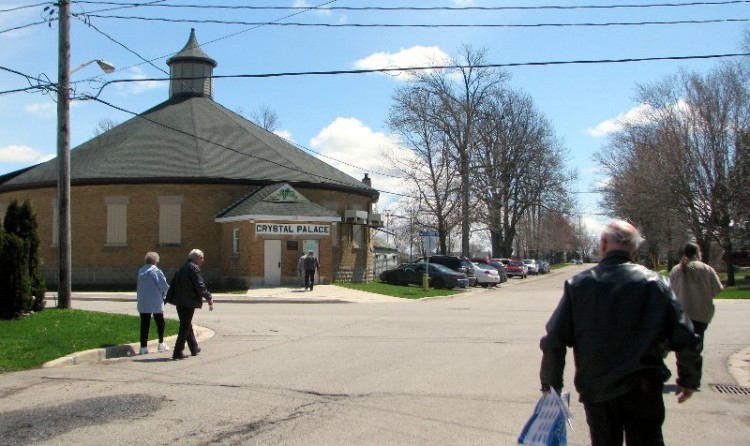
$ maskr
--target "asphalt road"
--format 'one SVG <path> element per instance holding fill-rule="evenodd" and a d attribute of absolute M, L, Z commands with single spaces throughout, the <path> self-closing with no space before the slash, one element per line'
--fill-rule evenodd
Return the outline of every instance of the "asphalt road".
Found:
<path fill-rule="evenodd" d="M 167 445 L 513 445 L 539 396 L 538 369 L 541 355 L 537 345 L 545 323 L 560 296 L 564 278 L 585 267 L 572 266 L 552 274 L 523 280 L 515 279 L 498 289 L 478 289 L 459 297 L 412 301 L 364 298 L 314 299 L 298 293 L 294 304 L 281 296 L 251 304 L 219 299 L 214 312 L 198 311 L 194 323 L 213 329 L 216 335 L 202 342 L 202 354 L 182 361 L 171 361 L 171 352 L 25 371 L 0 375 L 0 445 Z M 667 444 L 714 445 L 750 445 L 750 395 L 720 393 L 713 385 L 738 385 L 726 366 L 730 356 L 750 345 L 750 301 L 718 301 L 716 317 L 707 334 L 703 391 L 681 406 L 672 395 L 666 395 L 667 419 L 664 429 Z M 568 432 L 569 445 L 589 445 L 583 410 L 574 391 L 571 405 L 573 430 Z M 73 301 L 74 308 L 135 314 L 135 302 L 90 299 Z M 565 382 L 572 387 L 572 354 Z M 171 307 L 166 317 L 176 317 Z"/>

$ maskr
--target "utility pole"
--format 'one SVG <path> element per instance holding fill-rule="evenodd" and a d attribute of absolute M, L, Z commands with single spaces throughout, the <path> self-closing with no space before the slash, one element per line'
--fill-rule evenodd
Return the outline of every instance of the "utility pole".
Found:
<path fill-rule="evenodd" d="M 70 93 L 70 17 L 69 0 L 60 0 L 58 4 L 59 47 L 57 105 L 57 142 L 58 172 L 57 197 L 58 233 L 58 308 L 67 309 L 71 308 L 71 266 L 72 262 L 71 249 L 70 179 L 70 135 L 69 131 Z"/>

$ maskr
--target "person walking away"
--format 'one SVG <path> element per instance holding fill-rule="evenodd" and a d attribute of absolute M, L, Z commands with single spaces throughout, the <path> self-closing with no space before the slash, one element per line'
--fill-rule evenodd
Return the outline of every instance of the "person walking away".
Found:
<path fill-rule="evenodd" d="M 157 327 L 158 339 L 157 351 L 163 352 L 170 349 L 164 341 L 165 324 L 164 319 L 164 296 L 169 288 L 164 273 L 158 268 L 159 254 L 155 252 L 148 252 L 145 256 L 145 264 L 138 270 L 137 287 L 137 310 L 140 315 L 140 347 L 139 354 L 149 354 L 147 346 L 152 315 Z"/>
<path fill-rule="evenodd" d="M 306 278 L 305 277 L 304 264 L 304 260 L 306 256 L 303 251 L 303 255 L 299 258 L 297 266 L 298 277 L 300 282 L 300 286 L 305 286 L 306 289 L 305 282 Z"/>
<path fill-rule="evenodd" d="M 685 309 L 693 324 L 695 332 L 703 339 L 706 330 L 713 317 L 715 309 L 712 299 L 723 290 L 723 286 L 717 273 L 712 267 L 702 262 L 702 254 L 698 245 L 689 241 L 683 246 L 682 257 L 679 264 L 674 266 L 670 272 L 670 286 Z"/>
<path fill-rule="evenodd" d="M 627 446 L 664 444 L 662 429 L 665 413 L 662 389 L 671 372 L 664 364 L 665 348 L 676 352 L 677 367 L 676 394 L 678 403 L 686 402 L 699 387 L 702 373 L 698 338 L 686 313 L 669 286 L 665 277 L 633 262 L 642 239 L 636 228 L 624 221 L 614 220 L 607 224 L 600 238 L 601 261 L 594 267 L 565 281 L 563 296 L 546 325 L 546 334 L 540 341 L 542 356 L 540 377 L 543 393 L 553 388 L 559 393 L 562 389 L 567 347 L 572 347 L 575 366 L 574 383 L 584 408 L 593 446 L 622 445 L 624 435 Z"/>
<path fill-rule="evenodd" d="M 179 330 L 173 353 L 172 359 L 181 360 L 189 357 L 183 353 L 186 342 L 192 356 L 198 355 L 201 350 L 197 342 L 192 326 L 192 320 L 196 309 L 202 308 L 203 298 L 209 303 L 209 310 L 213 310 L 213 299 L 211 294 L 207 289 L 199 267 L 204 263 L 205 259 L 203 252 L 198 249 L 194 249 L 189 253 L 188 260 L 176 271 L 174 279 L 174 302 L 176 306 L 179 319 Z"/>
<path fill-rule="evenodd" d="M 305 258 L 303 262 L 305 273 L 305 290 L 309 289 L 311 292 L 313 289 L 315 273 L 320 267 L 318 260 L 314 255 L 314 251 L 310 250 Z"/>

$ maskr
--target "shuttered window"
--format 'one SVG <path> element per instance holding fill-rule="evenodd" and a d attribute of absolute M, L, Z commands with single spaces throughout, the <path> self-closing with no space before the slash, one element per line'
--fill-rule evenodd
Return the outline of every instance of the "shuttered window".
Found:
<path fill-rule="evenodd" d="M 232 251 L 231 251 L 233 255 L 238 255 L 239 253 L 239 235 L 240 233 L 239 228 L 235 227 L 232 232 Z"/>
<path fill-rule="evenodd" d="M 159 241 L 160 245 L 177 245 L 181 244 L 181 211 L 183 200 L 183 196 L 160 196 L 158 199 L 160 208 L 159 221 Z"/>
<path fill-rule="evenodd" d="M 110 196 L 105 199 L 107 210 L 107 225 L 106 244 L 112 246 L 123 246 L 127 245 L 127 209 L 129 202 L 129 198 L 125 196 Z"/>

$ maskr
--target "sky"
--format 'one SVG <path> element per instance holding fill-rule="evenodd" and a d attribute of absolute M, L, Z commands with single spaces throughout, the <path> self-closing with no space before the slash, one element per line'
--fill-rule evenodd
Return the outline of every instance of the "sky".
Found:
<path fill-rule="evenodd" d="M 168 77 L 167 58 L 185 47 L 192 27 L 204 51 L 218 63 L 213 75 L 220 76 L 339 71 L 424 66 L 431 60 L 459 58 L 462 45 L 484 51 L 486 64 L 507 65 L 508 86 L 529 95 L 540 113 L 548 119 L 569 154 L 565 166 L 578 172 L 578 179 L 572 188 L 580 205 L 580 218 L 593 230 L 605 220 L 594 187 L 605 179 L 591 157 L 607 143 L 607 135 L 641 106 L 635 100 L 636 86 L 656 82 L 683 69 L 704 73 L 719 65 L 721 59 L 664 60 L 622 63 L 550 64 L 544 62 L 594 61 L 719 55 L 742 52 L 743 35 L 750 25 L 750 1 L 673 1 L 660 3 L 637 0 L 529 1 L 525 0 L 171 0 L 149 2 L 155 6 L 122 7 L 120 0 L 105 2 L 72 2 L 70 70 L 94 59 L 104 59 L 118 68 L 105 76 L 94 63 L 71 73 L 76 96 L 95 95 L 113 106 L 90 100 L 71 101 L 71 144 L 73 148 L 93 137 L 102 119 L 121 123 L 168 99 L 168 82 L 149 80 Z M 277 133 L 360 180 L 368 172 L 374 187 L 382 192 L 377 209 L 384 214 L 400 197 L 389 192 L 404 191 L 400 180 L 379 174 L 386 169 L 382 153 L 399 142 L 391 134 L 386 122 L 394 92 L 410 80 L 404 75 L 368 73 L 354 74 L 226 78 L 214 80 L 214 101 L 247 117 L 264 106 L 279 115 Z M 58 28 L 43 8 L 53 2 L 2 0 L 0 4 L 0 175 L 56 157 L 56 95 L 38 91 L 13 91 L 57 80 Z M 283 23 L 327 24 L 336 26 L 297 26 Z M 133 81 L 102 86 L 104 81 L 125 80 Z M 254 6 L 244 9 L 216 6 Z M 268 6 L 299 9 L 262 9 Z"/>

